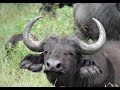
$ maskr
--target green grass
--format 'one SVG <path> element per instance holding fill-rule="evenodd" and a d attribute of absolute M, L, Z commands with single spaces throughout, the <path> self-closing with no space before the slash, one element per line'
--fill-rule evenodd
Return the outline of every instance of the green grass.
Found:
<path fill-rule="evenodd" d="M 22 33 L 24 30 L 26 24 L 34 17 L 42 15 L 43 14 L 39 13 L 38 14 L 40 5 L 39 3 L 31 3 L 25 4 L 27 3 L 22 4 L 16 3 L 18 4 L 8 3 L 0 3 L 0 87 L 54 87 L 47 79 L 45 74 L 42 71 L 38 73 L 34 73 L 30 71 L 24 69 L 20 69 L 19 66 L 21 60 L 29 53 L 33 54 L 36 52 L 33 52 L 26 48 L 26 47 L 21 40 L 21 43 L 20 41 L 16 48 L 12 51 L 10 56 L 9 57 L 5 57 L 6 52 L 4 48 L 5 46 L 6 41 L 13 35 L 17 33 Z M 45 16 L 41 19 L 36 22 L 32 29 L 32 34 L 36 35 L 40 39 L 50 34 L 66 34 L 68 35 L 73 34 L 73 27 L 74 23 L 73 16 L 73 8 L 72 8 L 65 6 L 65 7 L 61 9 L 57 9 L 57 17 L 55 18 L 48 15 Z"/>

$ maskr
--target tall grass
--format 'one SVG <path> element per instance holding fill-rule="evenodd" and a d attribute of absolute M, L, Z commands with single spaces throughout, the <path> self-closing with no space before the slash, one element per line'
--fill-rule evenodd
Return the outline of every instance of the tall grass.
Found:
<path fill-rule="evenodd" d="M 0 3 L 0 86 L 7 87 L 30 87 L 54 87 L 47 79 L 45 74 L 42 71 L 38 73 L 34 73 L 30 71 L 22 69 L 19 68 L 20 61 L 28 54 L 32 53 L 34 54 L 35 52 L 30 51 L 23 43 L 22 41 L 20 42 L 19 43 L 11 53 L 12 54 L 8 57 L 5 57 L 6 52 L 4 48 L 5 46 L 6 41 L 14 34 L 23 32 L 26 24 L 33 18 L 37 16 L 41 15 L 41 13 L 39 13 L 39 10 L 40 4 L 38 3 Z M 57 17 L 55 18 L 48 15 L 42 16 L 44 17 L 40 20 L 36 22 L 32 29 L 32 34 L 36 35 L 40 39 L 50 34 L 73 34 L 73 9 L 69 7 L 65 6 L 65 7 L 61 9 L 57 9 Z"/>

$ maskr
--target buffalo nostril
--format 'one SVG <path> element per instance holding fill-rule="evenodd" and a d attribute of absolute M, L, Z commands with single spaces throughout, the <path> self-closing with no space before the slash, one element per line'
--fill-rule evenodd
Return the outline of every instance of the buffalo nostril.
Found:
<path fill-rule="evenodd" d="M 61 68 L 61 63 L 58 63 L 56 66 L 57 69 Z"/>
<path fill-rule="evenodd" d="M 59 60 L 49 59 L 45 64 L 45 69 L 49 71 L 57 71 L 61 70 L 62 66 L 62 64 Z"/>

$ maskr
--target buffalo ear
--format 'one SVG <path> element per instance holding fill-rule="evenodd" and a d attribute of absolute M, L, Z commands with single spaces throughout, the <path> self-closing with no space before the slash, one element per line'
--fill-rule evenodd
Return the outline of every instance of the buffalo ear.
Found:
<path fill-rule="evenodd" d="M 21 62 L 20 64 L 20 68 L 27 69 L 33 72 L 39 72 L 43 69 L 42 68 L 44 62 L 44 58 L 43 53 L 41 54 L 30 54 L 25 57 Z"/>

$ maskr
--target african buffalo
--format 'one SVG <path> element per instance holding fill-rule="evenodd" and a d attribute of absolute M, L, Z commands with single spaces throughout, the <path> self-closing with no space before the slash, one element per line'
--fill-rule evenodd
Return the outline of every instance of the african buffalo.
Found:
<path fill-rule="evenodd" d="M 56 14 L 56 10 L 55 12 L 56 8 L 61 8 L 65 6 L 66 5 L 72 7 L 74 3 L 41 3 L 42 5 L 42 7 L 40 7 L 39 12 L 41 12 L 42 11 L 44 15 L 45 13 L 53 15 L 55 18 Z"/>
<path fill-rule="evenodd" d="M 74 36 L 56 35 L 50 35 L 46 37 L 41 40 L 35 40 L 30 36 L 30 32 L 33 25 L 40 17 L 37 17 L 28 23 L 24 31 L 23 36 L 23 40 L 25 45 L 31 50 L 36 52 L 40 52 L 40 54 L 30 54 L 28 55 L 21 61 L 20 66 L 22 68 L 27 69 L 33 72 L 40 72 L 42 68 L 43 64 L 44 66 L 44 72 L 46 73 L 47 79 L 57 87 L 61 86 L 72 87 L 103 87 L 111 82 L 115 87 L 117 83 L 117 85 L 120 86 L 120 54 L 120 42 L 110 41 L 106 41 L 106 35 L 104 27 L 102 25 L 97 19 L 93 18 L 93 20 L 97 25 L 99 32 L 99 37 L 97 41 L 95 43 L 91 44 L 87 44 L 83 41 L 81 41 L 78 37 Z"/>
<path fill-rule="evenodd" d="M 120 8 L 119 3 L 75 3 L 74 6 L 74 13 L 75 25 L 75 29 L 74 29 L 76 34 L 78 38 L 83 39 L 89 38 L 94 39 L 92 40 L 98 39 L 99 34 L 97 28 L 97 27 L 93 22 L 91 19 L 93 17 L 97 19 L 101 22 L 104 27 L 106 31 L 106 34 L 107 40 L 120 40 L 119 36 L 120 34 L 120 24 L 119 26 L 120 20 Z"/>

